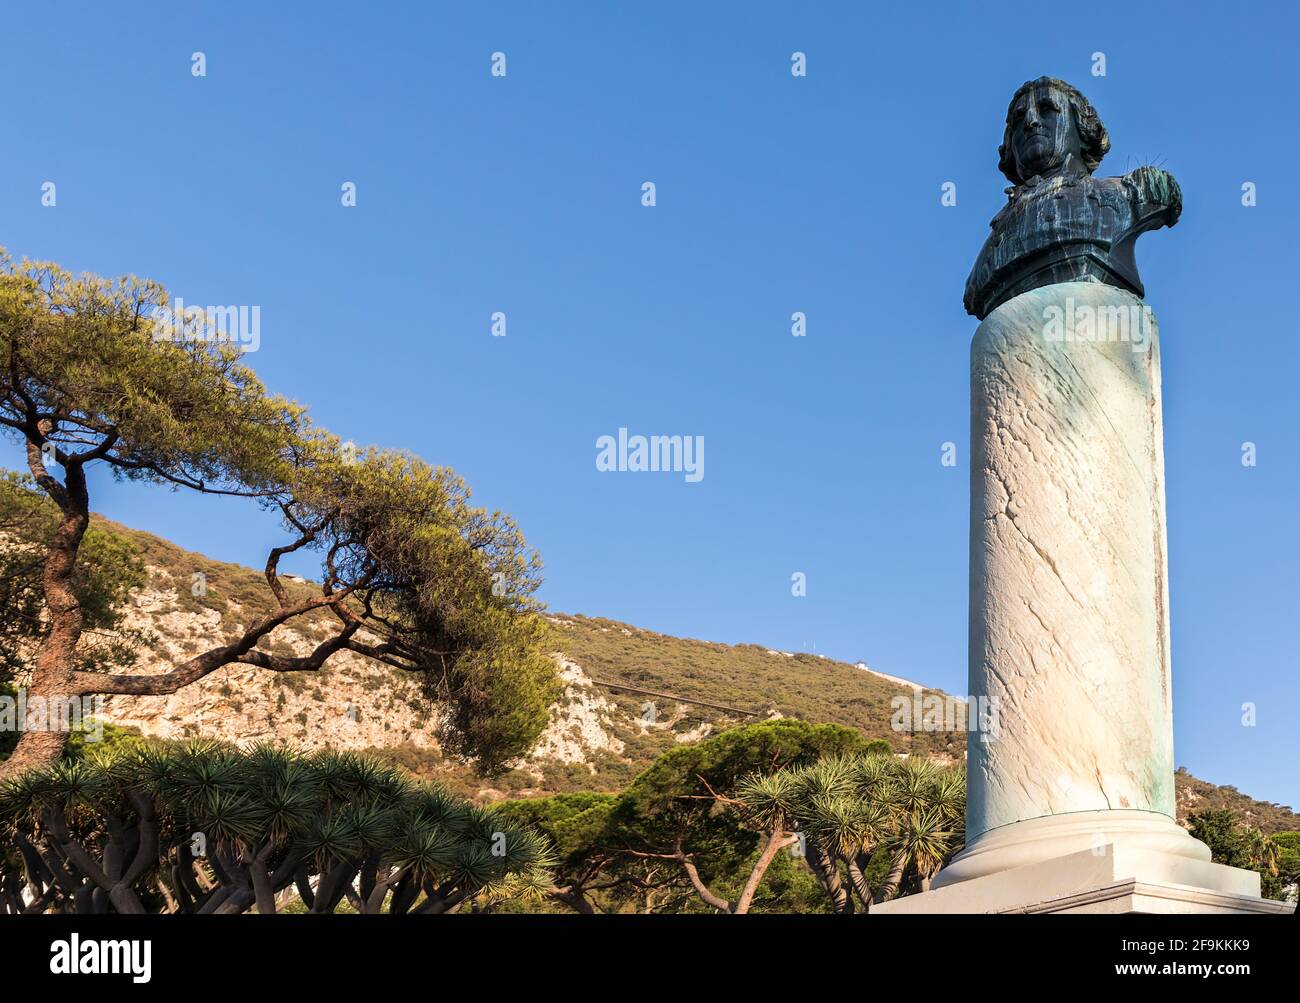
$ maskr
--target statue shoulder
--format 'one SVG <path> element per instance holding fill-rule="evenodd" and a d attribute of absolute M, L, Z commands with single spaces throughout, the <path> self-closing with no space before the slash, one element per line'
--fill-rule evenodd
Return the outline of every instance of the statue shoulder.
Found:
<path fill-rule="evenodd" d="M 1153 166 L 1141 166 L 1120 179 L 1129 190 L 1139 218 L 1155 215 L 1164 215 L 1164 225 L 1173 226 L 1181 215 L 1182 203 L 1181 189 L 1172 174 Z"/>

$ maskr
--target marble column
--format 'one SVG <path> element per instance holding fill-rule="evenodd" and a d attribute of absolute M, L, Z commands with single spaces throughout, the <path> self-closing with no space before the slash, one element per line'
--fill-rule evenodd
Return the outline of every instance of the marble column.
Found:
<path fill-rule="evenodd" d="M 969 677 L 972 698 L 986 698 L 996 726 L 972 737 L 968 750 L 967 846 L 935 880 L 936 887 L 1113 843 L 1205 860 L 1210 852 L 1174 822 L 1169 613 L 1159 347 L 1154 315 L 1128 290 L 1093 282 L 1062 282 L 1030 290 L 1002 303 L 983 320 L 972 343 Z"/>

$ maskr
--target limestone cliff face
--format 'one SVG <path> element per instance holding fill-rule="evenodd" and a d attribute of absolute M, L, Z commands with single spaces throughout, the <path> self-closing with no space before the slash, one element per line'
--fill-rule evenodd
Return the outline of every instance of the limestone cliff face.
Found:
<path fill-rule="evenodd" d="M 243 744 L 261 740 L 283 741 L 305 749 L 386 747 L 404 742 L 420 747 L 435 746 L 434 725 L 415 679 L 376 665 L 350 652 L 337 653 L 323 670 L 315 673 L 272 673 L 249 666 L 229 665 L 169 696 L 112 696 L 105 700 L 105 719 L 136 729 L 146 736 L 168 739 L 206 737 Z M 212 608 L 192 611 L 175 609 L 176 589 L 153 587 L 136 595 L 126 626 L 155 634 L 158 639 L 133 671 L 160 673 L 243 629 L 238 603 L 229 604 L 226 617 Z M 300 629 L 276 631 L 276 652 L 305 656 L 325 635 L 309 625 Z M 165 577 L 161 569 L 149 568 L 154 584 Z"/>
<path fill-rule="evenodd" d="M 613 718 L 618 709 L 595 688 L 586 674 L 576 662 L 557 654 L 561 677 L 566 685 L 561 698 L 552 709 L 550 721 L 529 758 L 536 760 L 548 759 L 565 764 L 587 764 L 589 755 L 598 750 L 622 753 L 626 744 L 612 733 Z"/>
<path fill-rule="evenodd" d="M 275 673 L 248 666 L 230 665 L 173 694 L 164 696 L 116 696 L 105 698 L 103 718 L 147 736 L 168 739 L 203 737 L 240 744 L 266 740 L 288 743 L 304 750 L 413 748 L 437 753 L 437 712 L 422 695 L 417 678 L 348 652 L 339 652 L 318 673 Z M 125 626 L 157 638 L 132 671 L 157 674 L 241 631 L 249 618 L 237 601 L 226 602 L 224 615 L 218 608 L 183 608 L 182 585 L 163 567 L 149 566 L 150 587 L 134 596 Z M 615 718 L 627 716 L 598 690 L 576 662 L 555 654 L 565 688 L 534 751 L 516 766 L 539 762 L 586 765 L 594 753 L 621 754 L 625 743 L 613 735 Z M 326 624 L 308 625 L 276 631 L 275 652 L 305 656 L 326 636 Z"/>

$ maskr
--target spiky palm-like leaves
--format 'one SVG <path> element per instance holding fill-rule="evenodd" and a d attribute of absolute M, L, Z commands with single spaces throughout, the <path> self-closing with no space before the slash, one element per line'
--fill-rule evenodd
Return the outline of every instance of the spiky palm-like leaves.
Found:
<path fill-rule="evenodd" d="M 838 907 L 844 911 L 867 909 L 878 895 L 892 896 L 908 872 L 924 886 L 947 858 L 961 846 L 965 806 L 965 778 L 961 773 L 940 770 L 927 760 L 901 760 L 885 755 L 827 757 L 811 764 L 744 778 L 733 795 L 742 819 L 756 829 L 767 830 L 778 823 L 805 836 L 809 864 Z M 867 877 L 875 853 L 884 855 L 889 873 L 880 887 L 872 887 Z"/>
<path fill-rule="evenodd" d="M 903 818 L 893 845 L 914 865 L 921 876 L 926 881 L 941 865 L 952 844 L 952 833 L 940 810 L 932 807 L 918 809 Z"/>
<path fill-rule="evenodd" d="M 422 885 L 454 870 L 457 866 L 463 846 L 455 835 L 443 829 L 410 825 L 399 834 L 392 847 L 392 864 L 400 871 L 407 871 L 418 884 Z"/>
<path fill-rule="evenodd" d="M 327 752 L 306 757 L 271 745 L 256 745 L 243 752 L 211 742 L 172 746 L 149 745 L 27 772 L 0 785 L 0 827 L 21 851 L 0 861 L 6 887 L 27 887 L 30 908 L 40 911 L 151 911 L 234 912 L 275 909 L 275 894 L 295 884 L 312 911 L 333 911 L 346 898 L 363 911 L 445 911 L 476 895 L 527 894 L 549 885 L 550 852 L 533 831 L 500 820 L 431 786 L 419 786 L 390 767 L 356 754 Z"/>
<path fill-rule="evenodd" d="M 742 779 L 737 788 L 736 799 L 740 804 L 742 817 L 750 827 L 762 832 L 791 828 L 797 826 L 798 810 L 797 799 L 800 793 L 796 775 L 782 771 L 772 774 L 757 774 Z"/>

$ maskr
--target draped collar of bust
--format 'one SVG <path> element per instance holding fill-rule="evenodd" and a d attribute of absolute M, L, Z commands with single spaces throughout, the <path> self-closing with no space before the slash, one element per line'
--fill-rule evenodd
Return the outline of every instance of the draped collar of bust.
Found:
<path fill-rule="evenodd" d="M 1071 161 L 1061 169 L 1048 174 L 1047 176 L 1035 175 L 1018 185 L 1009 187 L 1004 190 L 1008 197 L 1009 201 L 1013 202 L 1030 194 L 1040 194 L 1067 186 L 1071 186 L 1090 176 L 1090 172 L 1076 162 Z"/>

